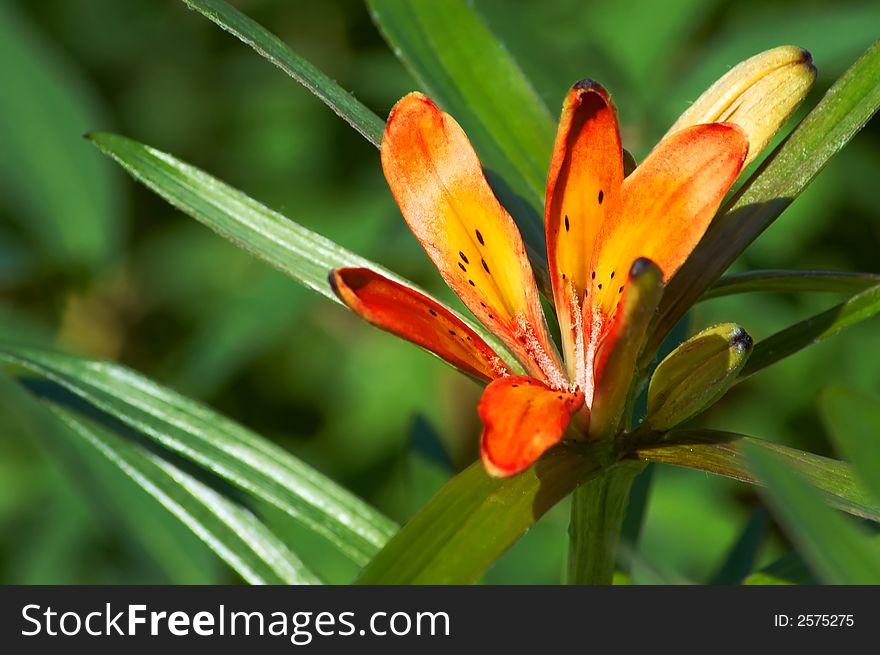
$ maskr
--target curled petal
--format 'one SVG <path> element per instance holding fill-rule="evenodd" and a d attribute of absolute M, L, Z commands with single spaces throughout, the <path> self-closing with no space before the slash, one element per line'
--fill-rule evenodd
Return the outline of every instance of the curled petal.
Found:
<path fill-rule="evenodd" d="M 504 477 L 516 474 L 527 468 L 544 452 L 562 439 L 573 415 L 585 406 L 582 392 L 559 391 L 549 388 L 539 380 L 525 376 L 511 376 L 497 379 L 487 386 L 477 408 L 484 427 L 481 440 L 481 457 L 487 472 L 496 477 Z"/>
<path fill-rule="evenodd" d="M 334 270 L 330 276 L 330 283 L 335 293 L 348 307 L 372 324 L 422 347 L 476 378 L 488 381 L 510 373 L 510 369 L 492 349 L 469 327 L 447 309 L 424 295 L 366 268 L 343 268 Z"/>

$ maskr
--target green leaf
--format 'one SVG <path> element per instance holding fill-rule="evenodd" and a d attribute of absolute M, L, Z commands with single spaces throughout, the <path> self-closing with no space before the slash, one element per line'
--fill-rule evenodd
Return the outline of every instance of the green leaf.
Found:
<path fill-rule="evenodd" d="M 70 411 L 50 404 L 51 409 L 70 429 L 72 434 L 85 441 L 97 450 L 191 530 L 250 584 L 314 584 L 320 582 L 292 552 L 248 510 L 226 498 L 208 486 L 159 457 L 148 452 L 92 422 L 82 418 Z"/>
<path fill-rule="evenodd" d="M 815 584 L 815 580 L 800 556 L 794 552 L 790 552 L 745 578 L 741 583 L 745 585 L 780 585 Z"/>
<path fill-rule="evenodd" d="M 839 461 L 765 441 L 733 433 L 710 430 L 673 430 L 665 435 L 661 443 L 634 448 L 633 456 L 642 460 L 675 465 L 715 474 L 756 485 L 758 480 L 747 469 L 742 456 L 743 448 L 749 447 L 753 450 L 763 450 L 777 457 L 823 493 L 826 501 L 837 508 L 857 516 L 880 522 L 880 502 L 872 498 L 855 478 L 849 465 Z"/>
<path fill-rule="evenodd" d="M 410 282 L 303 227 L 195 167 L 185 163 L 168 154 L 119 135 L 96 133 L 89 138 L 105 153 L 114 159 L 136 179 L 177 208 L 243 249 L 311 289 L 334 301 L 339 302 L 328 281 L 329 271 L 339 267 L 367 267 L 408 287 L 415 288 Z M 479 324 L 453 312 L 479 334 L 495 351 L 516 368 L 518 365 L 505 347 Z"/>
<path fill-rule="evenodd" d="M 21 221 L 21 225 L 35 240 L 27 250 L 41 253 L 54 263 L 96 267 L 119 245 L 123 214 L 119 189 L 110 169 L 79 138 L 84 131 L 105 120 L 96 96 L 72 61 L 68 61 L 51 40 L 40 35 L 14 6 L 22 3 L 1 2 L 0 7 L 0 87 L 4 90 L 0 110 L 0 206 L 5 217 Z"/>
<path fill-rule="evenodd" d="M 859 478 L 874 495 L 875 499 L 880 503 L 880 398 L 866 393 L 839 387 L 831 387 L 823 393 L 820 402 L 820 410 L 826 426 L 839 450 L 854 467 Z"/>
<path fill-rule="evenodd" d="M 537 208 L 543 208 L 548 163 L 555 133 L 555 123 L 544 104 L 511 56 L 476 13 L 472 5 L 464 0 L 447 0 L 442 3 L 399 0 L 368 0 L 372 15 L 386 39 L 428 93 L 458 120 L 482 155 L 486 166 L 504 177 L 516 192 L 528 191 L 528 199 Z"/>
<path fill-rule="evenodd" d="M 481 462 L 474 463 L 451 480 L 388 543 L 363 571 L 358 580 L 359 584 L 467 584 L 474 581 L 548 510 L 583 482 L 598 474 L 602 469 L 598 452 L 579 454 L 565 447 L 558 447 L 541 458 L 536 465 L 515 476 L 501 479 L 488 477 Z"/>
<path fill-rule="evenodd" d="M 710 585 L 725 585 L 738 584 L 744 580 L 752 569 L 757 558 L 767 532 L 767 514 L 760 509 L 753 512 L 739 537 L 730 550 L 721 566 L 709 582 Z"/>
<path fill-rule="evenodd" d="M 740 374 L 739 381 L 743 380 L 757 372 L 809 346 L 824 340 L 853 325 L 872 317 L 880 312 L 880 286 L 874 286 L 852 297 L 846 301 L 830 309 L 791 326 L 756 343 L 748 361 Z"/>
<path fill-rule="evenodd" d="M 444 2 L 409 2 L 405 0 L 368 0 L 372 15 L 389 44 L 408 67 L 427 93 L 461 124 L 488 170 L 495 190 L 507 208 L 517 219 L 533 260 L 544 261 L 543 209 L 549 160 L 555 133 L 555 121 L 516 63 L 466 0 L 448 0 Z M 505 185 L 498 185 L 492 173 L 501 177 Z"/>
<path fill-rule="evenodd" d="M 865 273 L 858 273 L 835 271 L 805 270 L 759 270 L 728 275 L 722 277 L 700 297 L 700 301 L 730 295 L 757 292 L 828 292 L 850 294 L 855 294 L 880 284 L 880 275 Z"/>
<path fill-rule="evenodd" d="M 0 359 L 58 384 L 172 451 L 203 466 L 238 487 L 278 508 L 314 532 L 324 537 L 355 562 L 362 564 L 372 557 L 396 530 L 394 523 L 316 471 L 265 439 L 202 405 L 157 384 L 122 366 L 34 349 L 0 346 Z"/>
<path fill-rule="evenodd" d="M 649 358 L 673 326 L 758 235 L 765 230 L 804 189 L 836 153 L 840 151 L 867 122 L 880 106 L 880 40 L 869 48 L 828 91 L 820 102 L 773 153 L 740 190 L 721 210 L 697 248 L 668 286 L 654 327 L 652 339 L 645 352 Z"/>
<path fill-rule="evenodd" d="M 880 584 L 880 542 L 869 539 L 868 535 L 854 524 L 825 506 L 821 495 L 777 455 L 750 444 L 743 449 L 751 467 L 759 479 L 766 483 L 765 494 L 780 521 L 814 571 L 828 584 Z"/>
<path fill-rule="evenodd" d="M 335 82 L 296 53 L 279 38 L 261 25 L 222 0 L 182 0 L 186 5 L 204 15 L 210 20 L 248 45 L 261 55 L 308 89 L 368 140 L 378 147 L 384 131 L 384 121 Z"/>

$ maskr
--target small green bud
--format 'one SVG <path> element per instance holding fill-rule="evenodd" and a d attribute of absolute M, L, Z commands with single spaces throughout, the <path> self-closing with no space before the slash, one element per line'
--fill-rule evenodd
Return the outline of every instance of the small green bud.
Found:
<path fill-rule="evenodd" d="M 718 400 L 731 386 L 748 359 L 753 343 L 752 338 L 742 327 L 732 323 L 726 323 L 709 328 L 690 338 L 675 349 L 657 366 L 649 385 L 647 424 L 655 430 L 665 431 L 695 416 Z"/>

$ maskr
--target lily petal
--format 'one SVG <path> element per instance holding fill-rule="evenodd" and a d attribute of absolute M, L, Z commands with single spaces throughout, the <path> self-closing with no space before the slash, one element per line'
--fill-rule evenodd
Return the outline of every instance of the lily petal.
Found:
<path fill-rule="evenodd" d="M 582 309 L 584 297 L 591 285 L 591 257 L 600 227 L 618 201 L 624 174 L 621 140 L 615 110 L 606 91 L 598 83 L 583 79 L 572 87 L 564 102 L 549 172 L 545 210 L 545 225 L 549 267 L 568 374 L 583 387 L 586 383 L 586 371 L 582 370 L 583 356 Z"/>
<path fill-rule="evenodd" d="M 502 340 L 533 375 L 559 386 L 565 383 L 557 352 L 547 329 L 532 272 L 521 237 L 512 219 L 495 197 L 486 179 L 476 154 L 459 124 L 421 93 L 411 93 L 399 101 L 390 113 L 381 147 L 381 159 L 387 181 L 406 221 L 445 280 L 477 318 Z"/>
<path fill-rule="evenodd" d="M 527 468 L 544 452 L 562 439 L 573 415 L 583 407 L 584 397 L 580 391 L 572 392 L 553 390 L 536 379 L 525 376 L 514 376 L 497 379 L 487 386 L 478 405 L 478 411 L 484 427 L 481 439 L 481 454 L 485 469 L 491 476 L 504 477 L 516 474 Z"/>
<path fill-rule="evenodd" d="M 675 274 L 701 238 L 725 195 L 741 170 L 748 151 L 748 141 L 742 129 L 733 124 L 714 123 L 686 128 L 662 140 L 652 152 L 623 183 L 620 206 L 602 225 L 593 256 L 592 304 L 604 318 L 610 316 L 618 302 L 623 283 L 619 276 L 624 276 L 633 261 L 641 257 L 652 260 L 660 269 L 666 282 Z"/>
<path fill-rule="evenodd" d="M 469 327 L 447 309 L 424 295 L 366 268 L 341 268 L 330 272 L 330 283 L 337 296 L 353 311 L 372 324 L 422 347 L 476 378 L 489 381 L 511 372 L 506 363 Z"/>

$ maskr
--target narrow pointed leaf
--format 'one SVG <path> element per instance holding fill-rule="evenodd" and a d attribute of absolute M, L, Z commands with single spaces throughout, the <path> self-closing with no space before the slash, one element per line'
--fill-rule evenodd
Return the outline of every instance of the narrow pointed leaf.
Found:
<path fill-rule="evenodd" d="M 869 538 L 868 533 L 859 529 L 853 522 L 825 507 L 821 495 L 776 455 L 750 444 L 744 449 L 751 468 L 766 485 L 764 493 L 784 527 L 814 571 L 826 582 L 832 584 L 880 584 L 880 543 Z"/>
<path fill-rule="evenodd" d="M 405 286 L 415 288 L 410 282 L 303 227 L 199 169 L 179 160 L 168 154 L 122 136 L 97 132 L 89 138 L 105 153 L 116 161 L 138 181 L 159 195 L 182 212 L 186 213 L 236 245 L 307 287 L 336 302 L 340 302 L 332 290 L 328 278 L 330 271 L 336 268 L 357 267 L 369 268 Z M 512 360 L 504 347 L 480 325 L 456 314 L 481 336 L 493 349 L 508 361 Z"/>
<path fill-rule="evenodd" d="M 296 53 L 276 35 L 223 0 L 182 0 L 186 5 L 204 15 L 210 20 L 248 45 L 265 58 L 308 89 L 373 144 L 379 147 L 385 122 L 334 81 Z"/>
<path fill-rule="evenodd" d="M 548 165 L 555 129 L 554 119 L 513 59 L 466 0 L 448 0 L 444 2 L 408 2 L 404 0 L 369 0 L 372 15 L 389 44 L 408 67 L 430 97 L 436 101 L 460 123 L 474 145 L 485 167 L 504 181 L 503 186 L 493 183 L 496 192 L 518 221 L 532 258 L 543 258 L 543 235 L 542 216 Z M 517 202 L 517 196 L 526 200 L 526 208 Z"/>
<path fill-rule="evenodd" d="M 547 452 L 536 464 L 520 474 L 509 478 L 491 478 L 480 462 L 474 463 L 446 484 L 421 511 L 408 522 L 362 572 L 358 582 L 362 584 L 467 584 L 473 582 L 551 507 L 574 490 L 578 484 L 596 475 L 602 470 L 598 457 L 576 453 L 563 446 Z"/>
<path fill-rule="evenodd" d="M 848 513 L 880 522 L 880 501 L 873 499 L 855 478 L 850 466 L 846 463 L 762 440 L 732 433 L 709 430 L 677 430 L 668 432 L 660 444 L 636 448 L 633 454 L 638 459 L 686 467 L 719 475 L 751 484 L 759 483 L 747 468 L 742 455 L 743 448 L 747 446 L 769 452 L 778 457 L 810 483 L 823 492 L 826 502 Z"/>
<path fill-rule="evenodd" d="M 880 285 L 870 288 L 852 297 L 846 301 L 826 311 L 791 326 L 767 338 L 756 343 L 749 359 L 742 371 L 739 379 L 743 380 L 757 372 L 811 345 L 824 340 L 851 326 L 874 316 L 880 312 Z"/>
<path fill-rule="evenodd" d="M 702 295 L 700 300 L 704 300 L 737 294 L 759 292 L 823 292 L 855 294 L 880 284 L 880 275 L 875 274 L 834 271 L 806 270 L 759 270 L 723 276 Z"/>
<path fill-rule="evenodd" d="M 262 523 L 247 509 L 227 499 L 203 483 L 164 460 L 129 443 L 113 433 L 60 408 L 53 407 L 53 411 L 71 428 L 72 433 L 89 443 L 189 528 L 250 584 L 313 584 L 319 581 L 292 552 Z"/>
<path fill-rule="evenodd" d="M 208 469 L 238 487 L 268 502 L 329 541 L 356 563 L 365 563 L 397 529 L 393 522 L 327 478 L 267 440 L 198 403 L 159 385 L 122 366 L 45 351 L 4 346 L 0 350 L 0 361 L 22 367 L 30 373 L 58 384 L 163 446 Z"/>
<path fill-rule="evenodd" d="M 396 0 L 368 0 L 373 17 L 385 37 L 431 97 L 443 105 L 462 125 L 483 156 L 488 167 L 503 175 L 508 171 L 516 176 L 507 182 L 530 191 L 529 199 L 537 207 L 543 207 L 548 164 L 555 131 L 554 119 L 517 64 L 477 14 L 472 4 L 463 0 L 447 0 L 443 3 Z M 499 165 L 506 160 L 509 168 L 502 169 Z"/>
<path fill-rule="evenodd" d="M 669 285 L 654 325 L 652 342 L 646 352 L 650 357 L 666 335 L 690 307 L 720 276 L 754 239 L 764 231 L 803 190 L 834 156 L 858 133 L 880 106 L 880 41 L 876 41 L 828 91 L 824 97 L 731 200 L 723 207 L 693 254 Z"/>
<path fill-rule="evenodd" d="M 38 436 L 56 450 L 68 445 L 92 449 L 108 461 L 180 521 L 247 581 L 253 584 L 306 584 L 320 582 L 297 557 L 247 509 L 222 495 L 163 459 L 96 422 L 55 403 L 40 401 L 5 375 L 0 374 L 0 392 L 4 397 L 4 404 L 16 409 L 22 428 Z M 127 484 L 124 478 L 119 478 L 123 484 Z"/>

